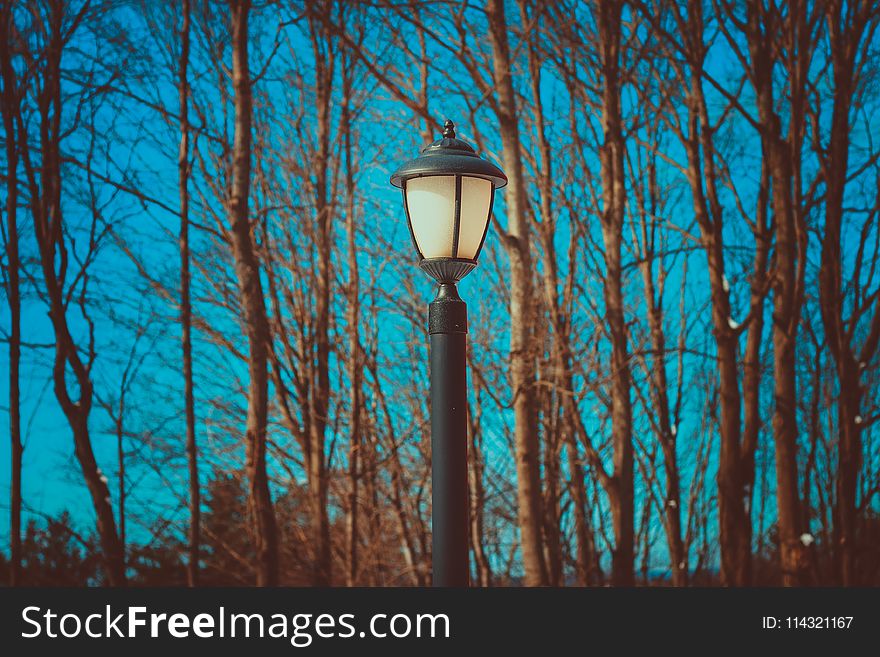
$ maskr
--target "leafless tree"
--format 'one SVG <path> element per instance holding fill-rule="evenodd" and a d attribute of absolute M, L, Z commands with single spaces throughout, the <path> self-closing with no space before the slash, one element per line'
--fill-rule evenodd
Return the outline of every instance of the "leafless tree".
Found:
<path fill-rule="evenodd" d="M 2 115 L 7 163 L 6 184 L 6 228 L 3 232 L 4 250 L 6 255 L 3 270 L 3 280 L 10 312 L 9 349 L 9 423 L 11 450 L 10 472 L 10 586 L 16 587 L 20 581 L 21 557 L 22 467 L 23 447 L 21 429 L 21 398 L 20 379 L 21 345 L 21 262 L 19 253 L 18 206 L 18 136 L 16 132 L 16 108 L 21 107 L 15 72 L 12 65 L 12 46 L 13 2 L 4 0 L 0 6 L 0 78 L 2 82 Z"/>
<path fill-rule="evenodd" d="M 94 402 L 92 368 L 96 357 L 94 324 L 89 314 L 88 299 L 89 270 L 105 232 L 91 177 L 88 210 L 90 214 L 85 252 L 79 252 L 67 229 L 62 201 L 62 139 L 69 128 L 62 125 L 62 59 L 66 47 L 84 22 L 100 10 L 87 4 L 74 11 L 59 0 L 48 3 L 44 8 L 33 6 L 34 28 L 44 37 L 40 40 L 22 39 L 24 58 L 29 68 L 28 83 L 34 87 L 31 91 L 38 99 L 35 121 L 39 127 L 39 137 L 31 138 L 21 111 L 16 113 L 18 149 L 22 159 L 42 277 L 42 295 L 48 306 L 55 339 L 52 375 L 55 395 L 73 433 L 75 453 L 94 506 L 108 584 L 119 587 L 125 584 L 124 555 L 112 509 L 107 481 L 95 459 L 88 420 Z M 89 328 L 83 344 L 77 342 L 71 329 L 70 315 L 76 311 Z M 41 40 L 40 50 L 29 48 Z M 94 148 L 94 131 L 90 143 Z"/>
<path fill-rule="evenodd" d="M 815 104 L 810 117 L 814 124 L 813 147 L 819 157 L 822 177 L 825 183 L 825 214 L 819 287 L 821 314 L 830 353 L 835 362 L 840 388 L 837 406 L 839 432 L 837 490 L 834 518 L 834 550 L 841 585 L 850 586 L 857 582 L 857 558 L 858 482 L 862 465 L 863 399 L 864 392 L 862 377 L 880 342 L 880 305 L 877 301 L 877 289 L 863 288 L 864 270 L 873 272 L 877 264 L 878 252 L 869 245 L 878 235 L 877 215 L 880 208 L 880 194 L 875 200 L 860 231 L 855 269 L 847 279 L 852 281 L 851 293 L 843 278 L 843 228 L 846 216 L 845 189 L 851 177 L 850 158 L 853 111 L 863 103 L 864 77 L 877 74 L 872 45 L 880 20 L 880 12 L 875 4 L 870 2 L 845 3 L 834 0 L 824 9 L 829 38 L 832 81 L 834 89 L 830 132 L 825 145 L 819 137 L 820 105 Z M 864 336 L 858 336 L 860 326 L 867 326 Z"/>
<path fill-rule="evenodd" d="M 231 179 L 227 209 L 230 228 L 229 235 L 234 257 L 240 299 L 249 345 L 249 383 L 246 431 L 248 498 L 254 524 L 257 558 L 257 586 L 275 586 L 278 582 L 278 537 L 275 514 L 268 484 L 266 460 L 266 437 L 268 413 L 268 356 L 271 340 L 260 274 L 260 264 L 255 250 L 254 231 L 249 209 L 252 148 L 252 83 L 248 57 L 250 0 L 231 0 L 232 74 L 235 113 Z"/>

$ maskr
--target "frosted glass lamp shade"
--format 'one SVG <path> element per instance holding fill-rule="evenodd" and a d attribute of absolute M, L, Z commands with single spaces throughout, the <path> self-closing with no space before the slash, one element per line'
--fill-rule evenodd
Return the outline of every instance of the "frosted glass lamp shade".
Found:
<path fill-rule="evenodd" d="M 407 213 L 416 246 L 422 259 L 449 258 L 476 260 L 483 242 L 491 212 L 493 189 L 493 183 L 487 179 L 460 175 L 438 175 L 417 177 L 407 180 L 404 189 Z"/>
<path fill-rule="evenodd" d="M 454 122 L 446 120 L 442 138 L 426 146 L 418 157 L 403 164 L 390 176 L 390 184 L 402 189 L 407 221 L 414 246 L 418 254 L 420 268 L 441 284 L 457 282 L 474 269 L 485 239 L 492 211 L 494 191 L 507 185 L 508 179 L 499 167 L 479 157 L 471 145 L 455 136 Z"/>
<path fill-rule="evenodd" d="M 490 217 L 493 190 L 491 182 L 483 179 L 471 177 L 461 177 L 461 204 L 460 227 L 457 258 L 475 259 L 481 247 Z"/>

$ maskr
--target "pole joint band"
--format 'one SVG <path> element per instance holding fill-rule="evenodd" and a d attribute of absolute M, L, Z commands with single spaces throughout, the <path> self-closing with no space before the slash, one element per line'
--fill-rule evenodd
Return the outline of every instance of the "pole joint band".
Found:
<path fill-rule="evenodd" d="M 466 303 L 459 297 L 455 283 L 440 283 L 436 297 L 429 305 L 429 334 L 467 334 L 468 330 L 467 323 L 467 310 Z"/>

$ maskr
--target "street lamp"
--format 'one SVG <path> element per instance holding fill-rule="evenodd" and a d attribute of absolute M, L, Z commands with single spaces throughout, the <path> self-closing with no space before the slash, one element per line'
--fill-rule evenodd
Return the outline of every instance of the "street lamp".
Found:
<path fill-rule="evenodd" d="M 446 120 L 443 137 L 424 148 L 419 156 L 400 167 L 391 177 L 391 184 L 401 189 L 410 233 L 419 258 L 419 267 L 439 283 L 436 297 L 429 306 L 432 456 L 432 486 L 433 586 L 468 587 L 467 409 L 466 351 L 467 310 L 455 284 L 475 268 L 488 230 L 495 190 L 508 184 L 506 176 L 498 167 L 480 158 L 470 145 L 456 137 L 453 122 Z"/>

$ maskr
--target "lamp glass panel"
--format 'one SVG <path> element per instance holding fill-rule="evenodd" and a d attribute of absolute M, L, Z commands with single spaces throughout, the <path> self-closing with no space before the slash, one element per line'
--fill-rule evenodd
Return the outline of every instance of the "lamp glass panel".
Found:
<path fill-rule="evenodd" d="M 475 259 L 489 219 L 490 203 L 492 192 L 492 184 L 489 180 L 464 176 L 462 180 L 461 189 L 462 193 L 458 253 L 458 258 Z"/>
<path fill-rule="evenodd" d="M 431 176 L 415 178 L 406 181 L 406 195 L 409 218 L 418 247 L 424 258 L 451 257 L 452 253 L 454 218 L 455 186 L 454 176 Z"/>

